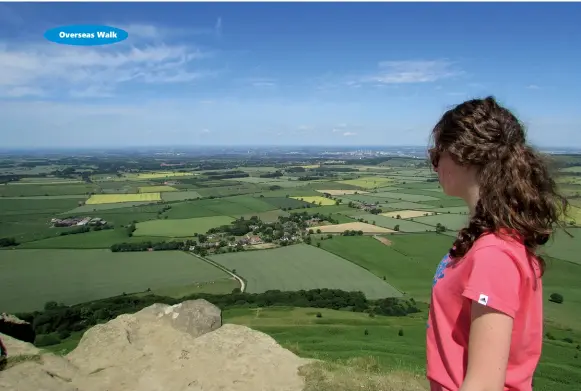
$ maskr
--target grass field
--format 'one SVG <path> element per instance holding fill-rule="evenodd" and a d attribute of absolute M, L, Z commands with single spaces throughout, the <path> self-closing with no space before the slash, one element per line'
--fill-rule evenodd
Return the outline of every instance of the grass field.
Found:
<path fill-rule="evenodd" d="M 299 196 L 292 196 L 294 197 L 289 197 L 291 198 L 306 202 L 306 203 L 318 205 L 323 206 L 335 205 L 336 201 L 325 197 L 319 196 L 307 196 L 303 197 Z"/>
<path fill-rule="evenodd" d="M 141 206 L 151 204 L 158 201 L 135 201 L 133 202 L 116 202 L 112 203 L 90 204 L 86 204 L 67 211 L 62 213 L 66 215 L 73 215 L 91 213 L 102 213 L 102 211 L 108 211 L 116 209 L 126 208 L 130 207 Z"/>
<path fill-rule="evenodd" d="M 167 178 L 175 178 L 191 176 L 196 175 L 192 172 L 185 172 L 158 171 L 160 172 L 138 173 L 136 176 L 137 179 L 144 180 L 152 179 Z M 128 177 L 132 178 L 132 175 L 128 175 Z"/>
<path fill-rule="evenodd" d="M 167 192 L 161 193 L 161 196 L 164 201 L 172 202 L 173 201 L 181 201 L 193 199 L 201 198 L 201 195 L 195 191 L 191 190 L 189 191 L 177 191 Z"/>
<path fill-rule="evenodd" d="M 561 230 L 557 230 L 555 234 L 541 250 L 551 256 L 557 258 L 581 265 L 581 228 L 567 228 L 567 231 L 574 237 L 571 237 Z"/>
<path fill-rule="evenodd" d="M 124 243 L 132 243 L 143 242 L 149 240 L 157 242 L 166 239 L 170 240 L 170 238 L 156 237 L 146 237 L 138 236 L 128 237 L 126 231 L 122 228 L 114 229 L 88 232 L 80 234 L 60 236 L 24 243 L 17 248 L 22 249 L 103 249 L 109 249 L 113 244 Z"/>
<path fill-rule="evenodd" d="M 429 201 L 435 201 L 439 198 L 432 196 L 412 193 L 415 191 L 413 190 L 407 190 L 405 189 L 400 192 L 386 192 L 373 193 L 373 197 L 381 197 L 393 199 L 400 201 L 418 202 Z M 409 194 L 403 191 L 409 191 Z"/>
<path fill-rule="evenodd" d="M 355 179 L 340 181 L 338 183 L 350 185 L 360 187 L 365 189 L 369 189 L 387 186 L 395 181 L 391 178 L 369 176 L 371 177 L 363 177 Z"/>
<path fill-rule="evenodd" d="M 469 215 L 451 214 L 438 214 L 436 215 L 419 217 L 412 219 L 416 222 L 422 223 L 428 225 L 435 226 L 439 223 L 448 229 L 455 231 L 460 229 L 466 226 L 469 220 Z"/>
<path fill-rule="evenodd" d="M 215 267 L 186 253 L 169 251 L 149 252 L 128 252 L 112 253 L 106 250 L 14 250 L 2 252 L 2 261 L 0 265 L 0 312 L 18 312 L 34 310 L 42 308 L 45 302 L 51 300 L 68 304 L 83 302 L 128 293 L 144 291 L 148 288 L 154 289 L 169 288 L 199 282 L 206 282 L 226 278 L 227 274 Z M 43 291 L 40 296 L 37 291 Z"/>
<path fill-rule="evenodd" d="M 224 311 L 224 323 L 230 323 L 244 325 L 269 334 L 284 347 L 303 357 L 312 358 L 341 365 L 347 365 L 351 370 L 335 371 L 328 381 L 320 387 L 309 388 L 313 390 L 330 391 L 350 391 L 357 389 L 368 391 L 377 390 L 407 390 L 417 381 L 429 390 L 425 380 L 425 334 L 426 312 L 405 317 L 388 317 L 378 316 L 371 318 L 365 314 L 326 309 L 275 307 L 258 309 L 233 309 Z M 535 391 L 565 391 L 576 390 L 581 382 L 581 371 L 579 371 L 579 360 L 575 358 L 577 352 L 576 345 L 545 339 L 542 357 L 535 375 Z M 550 328 L 551 332 L 556 334 L 557 330 Z M 315 315 L 321 313 L 320 319 Z M 403 335 L 398 335 L 401 329 Z"/>
<path fill-rule="evenodd" d="M 155 237 L 159 236 L 166 237 L 193 237 L 195 233 L 201 234 L 205 234 L 210 228 L 214 228 L 223 225 L 228 225 L 235 219 L 227 216 L 213 216 L 211 217 L 204 217 L 184 219 L 166 220 L 154 220 L 142 222 L 137 224 L 134 236 L 142 236 Z"/>
<path fill-rule="evenodd" d="M 417 300 L 428 300 L 431 289 L 431 283 L 437 264 L 450 247 L 451 239 L 434 233 L 427 234 L 399 235 L 390 235 L 386 237 L 393 243 L 388 247 L 370 236 L 349 237 L 341 236 L 328 240 L 320 241 L 321 248 L 344 258 L 368 270 L 372 273 L 381 278 L 385 277 L 390 284 L 399 290 L 413 297 Z"/>
<path fill-rule="evenodd" d="M 435 231 L 435 227 L 413 221 L 401 219 L 398 219 L 380 215 L 368 214 L 355 214 L 350 216 L 357 219 L 362 218 L 370 222 L 375 221 L 375 224 L 381 227 L 389 228 L 393 230 L 397 226 L 399 226 L 399 232 L 418 232 Z"/>
<path fill-rule="evenodd" d="M 61 184 L 31 185 L 0 185 L 0 197 L 20 197 L 49 196 L 76 195 L 87 195 L 91 192 L 96 192 L 99 188 L 93 184 L 77 183 L 79 184 Z"/>
<path fill-rule="evenodd" d="M 139 193 L 137 194 L 99 194 L 93 195 L 86 201 L 86 205 L 103 204 L 112 203 L 135 202 L 150 202 L 161 201 L 160 193 Z"/>
<path fill-rule="evenodd" d="M 152 193 L 171 192 L 175 192 L 179 190 L 175 188 L 170 186 L 161 185 L 159 186 L 142 186 L 138 188 L 139 193 Z"/>
<path fill-rule="evenodd" d="M 381 279 L 362 268 L 333 254 L 305 244 L 274 249 L 257 251 L 221 254 L 209 258 L 231 270 L 236 269 L 237 273 L 248 282 L 247 291 L 251 293 L 258 293 L 273 289 L 286 290 L 293 290 L 323 288 L 332 288 L 350 291 L 362 291 L 370 298 L 396 297 L 400 295 L 398 291 Z"/>

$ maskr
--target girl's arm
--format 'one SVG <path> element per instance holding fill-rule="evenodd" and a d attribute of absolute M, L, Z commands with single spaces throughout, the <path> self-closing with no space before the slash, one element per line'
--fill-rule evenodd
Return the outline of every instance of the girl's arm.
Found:
<path fill-rule="evenodd" d="M 504 313 L 480 304 L 476 301 L 472 301 L 471 310 L 471 325 L 469 337 L 467 372 L 463 383 L 459 391 L 503 391 L 510 348 L 513 325 L 513 319 Z"/>

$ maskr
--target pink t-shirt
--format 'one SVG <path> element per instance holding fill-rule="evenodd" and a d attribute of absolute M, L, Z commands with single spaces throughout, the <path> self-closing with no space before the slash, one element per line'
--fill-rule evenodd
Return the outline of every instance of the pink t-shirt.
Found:
<path fill-rule="evenodd" d="M 541 355 L 543 318 L 542 301 L 542 286 L 539 269 L 536 262 L 529 262 L 525 248 L 522 243 L 492 234 L 487 234 L 480 237 L 461 261 L 452 265 L 447 254 L 441 261 L 434 276 L 427 328 L 427 376 L 431 384 L 431 391 L 457 391 L 461 386 L 466 373 L 468 353 L 468 343 L 471 319 L 471 304 L 474 300 L 511 316 L 514 320 L 511 344 L 504 391 L 532 391 L 532 377 Z"/>

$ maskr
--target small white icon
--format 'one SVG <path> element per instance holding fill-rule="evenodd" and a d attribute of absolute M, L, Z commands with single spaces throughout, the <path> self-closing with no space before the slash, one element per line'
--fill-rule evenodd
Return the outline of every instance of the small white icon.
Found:
<path fill-rule="evenodd" d="M 488 301 L 488 296 L 483 294 L 480 294 L 478 301 L 478 303 L 479 303 L 486 306 Z"/>

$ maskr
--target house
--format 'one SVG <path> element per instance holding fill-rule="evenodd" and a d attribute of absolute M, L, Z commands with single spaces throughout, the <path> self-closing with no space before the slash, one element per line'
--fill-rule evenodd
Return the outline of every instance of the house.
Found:
<path fill-rule="evenodd" d="M 253 245 L 257 244 L 261 244 L 262 243 L 262 239 L 258 236 L 254 235 L 249 237 L 249 244 Z"/>

